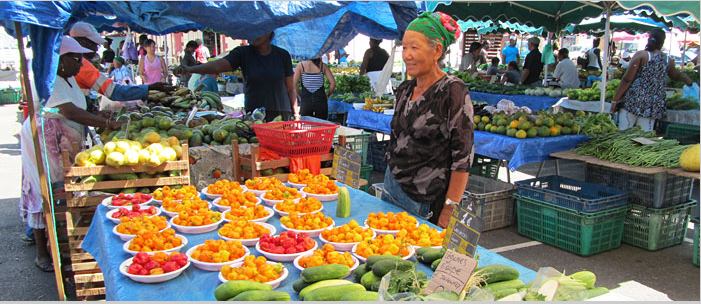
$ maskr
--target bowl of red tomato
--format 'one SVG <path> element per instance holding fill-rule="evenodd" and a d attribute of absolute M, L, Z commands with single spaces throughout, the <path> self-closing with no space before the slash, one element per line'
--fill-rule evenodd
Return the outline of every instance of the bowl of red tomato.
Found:
<path fill-rule="evenodd" d="M 179 253 L 174 253 L 168 254 L 161 252 L 157 252 L 153 254 L 149 254 L 144 252 L 140 252 L 133 257 L 128 259 L 121 263 L 119 269 L 122 274 L 137 282 L 144 283 L 158 283 L 170 280 L 180 275 L 183 271 L 189 267 L 190 262 L 185 254 Z"/>
<path fill-rule="evenodd" d="M 121 218 L 126 217 L 131 218 L 143 216 L 145 215 L 150 217 L 160 215 L 162 211 L 154 206 L 141 207 L 143 206 L 139 205 L 132 205 L 131 208 L 123 207 L 116 209 L 111 210 L 106 213 L 106 217 L 116 224 L 121 224 Z"/>
<path fill-rule="evenodd" d="M 101 204 L 110 209 L 117 209 L 121 207 L 129 207 L 133 205 L 140 205 L 143 207 L 148 204 L 153 200 L 153 197 L 150 195 L 137 192 L 133 194 L 128 194 L 120 193 L 120 194 L 105 198 Z"/>
<path fill-rule="evenodd" d="M 273 237 L 268 234 L 263 234 L 256 245 L 256 250 L 260 253 L 264 255 L 267 259 L 279 262 L 292 262 L 297 257 L 306 253 L 313 252 L 318 246 L 316 242 L 305 233 L 296 233 L 293 231 L 284 231 L 280 235 Z"/>

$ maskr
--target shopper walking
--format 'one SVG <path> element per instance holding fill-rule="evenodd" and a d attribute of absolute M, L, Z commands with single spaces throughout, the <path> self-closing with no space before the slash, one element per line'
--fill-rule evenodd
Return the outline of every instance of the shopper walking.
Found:
<path fill-rule="evenodd" d="M 167 82 L 168 71 L 165 62 L 162 57 L 155 55 L 155 49 L 156 45 L 155 41 L 151 39 L 147 39 L 144 44 L 144 47 L 147 55 L 140 58 L 138 67 L 139 71 L 139 76 L 143 78 L 143 83 L 148 85 L 159 82 Z"/>
<path fill-rule="evenodd" d="M 301 81 L 301 89 L 299 93 L 301 101 L 300 110 L 300 114 L 304 116 L 312 116 L 324 120 L 328 119 L 328 106 L 327 102 L 330 95 L 334 92 L 336 84 L 335 79 L 328 66 L 318 58 L 301 62 L 295 67 L 294 81 L 295 86 Z M 329 91 L 326 92 L 324 86 L 325 78 L 329 80 Z"/>

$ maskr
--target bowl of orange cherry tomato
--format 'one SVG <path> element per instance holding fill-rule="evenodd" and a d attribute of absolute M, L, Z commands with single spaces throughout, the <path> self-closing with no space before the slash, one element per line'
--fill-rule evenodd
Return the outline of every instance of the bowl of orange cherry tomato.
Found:
<path fill-rule="evenodd" d="M 301 198 L 305 197 L 305 195 L 297 190 L 298 189 L 282 186 L 267 191 L 262 197 L 262 198 L 266 205 L 272 207 L 279 203 L 283 202 L 286 200 L 291 200 L 298 204 Z"/>
<path fill-rule="evenodd" d="M 305 233 L 310 237 L 318 237 L 323 230 L 334 226 L 334 220 L 330 217 L 326 217 L 323 212 L 313 213 L 309 213 L 302 215 L 293 212 L 286 216 L 280 217 L 280 224 L 283 229 L 297 233 Z"/>
<path fill-rule="evenodd" d="M 325 244 L 321 249 L 317 249 L 311 253 L 307 253 L 296 258 L 293 262 L 294 266 L 302 272 L 305 268 L 331 264 L 339 264 L 346 265 L 350 268 L 350 272 L 346 276 L 339 278 L 342 279 L 350 275 L 359 265 L 359 260 L 349 252 L 338 252 L 332 244 Z"/>
<path fill-rule="evenodd" d="M 432 228 L 426 224 L 422 224 L 417 227 L 407 226 L 410 228 L 402 228 L 395 236 L 400 239 L 404 240 L 416 249 L 423 247 L 432 247 L 437 249 L 441 249 L 446 232 L 443 230 L 439 232 L 436 228 Z"/>
<path fill-rule="evenodd" d="M 198 197 L 196 197 L 191 199 L 189 198 L 178 201 L 172 200 L 168 198 L 164 199 L 163 204 L 160 208 L 163 213 L 172 218 L 178 215 L 182 211 L 190 210 L 209 209 L 212 207 L 211 203 L 201 199 Z"/>
<path fill-rule="evenodd" d="M 155 190 L 152 194 L 154 202 L 161 204 L 165 198 L 169 198 L 172 200 L 180 201 L 184 199 L 191 199 L 195 197 L 199 197 L 200 193 L 196 190 L 195 186 L 189 185 L 187 186 L 183 186 L 178 189 L 174 189 L 168 186 L 163 187 Z"/>
<path fill-rule="evenodd" d="M 188 241 L 186 237 L 179 234 L 175 234 L 175 232 L 171 227 L 160 232 L 152 232 L 148 231 L 137 234 L 134 238 L 126 242 L 123 246 L 123 251 L 132 255 L 135 255 L 140 252 L 152 253 L 159 252 L 169 253 L 178 252 L 187 245 Z"/>
<path fill-rule="evenodd" d="M 311 197 L 301 198 L 297 203 L 292 200 L 284 200 L 283 202 L 275 204 L 273 208 L 280 216 L 288 216 L 292 212 L 297 212 L 298 215 L 303 215 L 309 213 L 315 213 L 319 212 L 323 210 L 323 205 L 318 199 Z"/>
<path fill-rule="evenodd" d="M 278 179 L 274 177 L 254 177 L 256 178 L 246 180 L 244 186 L 246 190 L 252 192 L 259 197 L 265 194 L 269 190 L 279 187 L 284 187 L 283 183 Z"/>
<path fill-rule="evenodd" d="M 354 245 L 366 239 L 373 239 L 376 235 L 375 231 L 369 228 L 360 226 L 354 219 L 349 222 L 350 223 L 339 226 L 327 228 L 321 231 L 319 237 L 323 244 L 330 244 L 334 246 L 336 250 L 343 251 L 350 251 Z"/>
<path fill-rule="evenodd" d="M 124 217 L 121 223 L 113 228 L 113 234 L 117 235 L 122 241 L 128 241 L 134 238 L 139 233 L 146 232 L 144 231 L 159 232 L 171 227 L 164 216 L 156 216 L 150 217 L 143 215 L 144 216 L 132 218 Z"/>
<path fill-rule="evenodd" d="M 401 257 L 402 259 L 407 260 L 413 256 L 415 252 L 415 248 L 401 239 L 397 239 L 391 234 L 377 235 L 374 239 L 368 239 L 364 240 L 359 243 L 354 245 L 351 251 L 354 256 L 358 258 L 361 262 L 365 262 L 368 257 L 375 255 L 396 255 Z"/>
<path fill-rule="evenodd" d="M 247 247 L 243 246 L 241 242 L 237 241 L 215 240 L 211 239 L 205 241 L 204 244 L 194 246 L 187 251 L 186 254 L 191 262 L 198 268 L 207 271 L 219 271 L 222 266 L 243 261 L 244 257 L 249 255 L 250 253 Z"/>
<path fill-rule="evenodd" d="M 272 289 L 279 287 L 280 283 L 285 280 L 289 273 L 289 271 L 282 264 L 269 261 L 263 256 L 256 257 L 252 255 L 244 257 L 243 261 L 223 266 L 219 272 L 218 278 L 223 284 L 231 280 L 240 280 L 251 281 L 270 285 Z"/>
<path fill-rule="evenodd" d="M 223 240 L 240 241 L 245 246 L 255 246 L 261 236 L 266 233 L 271 234 L 275 234 L 276 230 L 274 226 L 266 223 L 259 223 L 242 220 L 239 220 L 227 223 L 223 227 L 219 229 L 218 234 Z"/>
<path fill-rule="evenodd" d="M 212 203 L 219 211 L 223 212 L 233 208 L 242 207 L 251 207 L 262 203 L 261 199 L 255 196 L 254 192 L 245 191 L 247 192 L 242 192 L 236 190 L 230 191 L 222 195 L 222 197 L 213 200 Z"/>
<path fill-rule="evenodd" d="M 245 207 L 241 207 L 225 211 L 223 214 L 225 222 L 229 222 L 239 220 L 239 219 L 249 221 L 260 223 L 264 223 L 268 221 L 274 214 L 273 210 L 267 207 L 260 205 L 256 205 L 250 208 Z"/>
<path fill-rule="evenodd" d="M 230 191 L 236 190 L 240 192 L 244 192 L 245 191 L 238 182 L 234 181 L 230 181 L 226 179 L 222 179 L 224 180 L 219 180 L 214 183 L 209 185 L 201 190 L 201 193 L 205 195 L 208 199 L 213 200 L 220 197 L 227 192 Z"/>
<path fill-rule="evenodd" d="M 364 225 L 374 230 L 378 235 L 383 234 L 388 234 L 395 235 L 400 231 L 402 227 L 413 226 L 419 227 L 418 220 L 405 211 L 394 214 L 394 212 L 387 212 L 369 213 Z"/>
<path fill-rule="evenodd" d="M 316 175 L 311 174 L 309 170 L 310 169 L 301 169 L 294 173 L 292 173 L 288 174 L 288 179 L 287 183 L 291 185 L 293 187 L 300 190 L 305 187 L 306 187 L 307 183 Z"/>
<path fill-rule="evenodd" d="M 213 211 L 209 209 L 201 209 L 197 210 L 191 209 L 189 210 L 182 211 L 176 216 L 170 219 L 170 223 L 179 232 L 187 234 L 200 234 L 216 230 L 220 223 L 222 223 L 224 219 L 221 213 Z"/>
<path fill-rule="evenodd" d="M 337 200 L 338 196 L 339 188 L 334 180 L 330 180 L 327 176 L 323 175 L 318 175 L 308 182 L 307 186 L 301 190 L 303 194 L 310 197 L 314 197 L 318 199 L 323 202 Z"/>

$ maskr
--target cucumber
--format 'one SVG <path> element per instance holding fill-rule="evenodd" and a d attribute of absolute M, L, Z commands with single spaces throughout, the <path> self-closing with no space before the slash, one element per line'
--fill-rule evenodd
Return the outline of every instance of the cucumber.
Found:
<path fill-rule="evenodd" d="M 376 262 L 372 267 L 372 271 L 374 275 L 381 278 L 386 274 L 392 270 L 398 270 L 403 271 L 410 270 L 414 268 L 414 263 L 400 259 L 399 260 L 391 259 L 386 259 Z"/>
<path fill-rule="evenodd" d="M 525 286 L 523 282 L 519 280 L 509 280 L 511 281 L 494 282 L 496 283 L 487 284 L 484 288 L 494 291 L 502 289 L 517 289 L 522 288 Z"/>
<path fill-rule="evenodd" d="M 425 264 L 430 265 L 436 260 L 443 257 L 445 253 L 445 248 L 439 249 L 428 247 L 423 247 L 416 251 L 416 256 L 418 261 Z"/>
<path fill-rule="evenodd" d="M 608 293 L 609 291 L 607 288 L 603 287 L 595 287 L 597 288 L 589 289 L 587 291 L 587 298 L 589 299 L 597 297 L 604 294 Z"/>
<path fill-rule="evenodd" d="M 513 294 L 518 292 L 517 289 L 509 288 L 505 288 L 507 289 L 500 289 L 492 292 L 497 300 L 502 298 Z"/>
<path fill-rule="evenodd" d="M 328 264 L 319 266 L 305 268 L 301 273 L 301 278 L 306 282 L 312 283 L 325 280 L 336 279 L 346 276 L 350 273 L 350 269 L 347 265 L 337 264 Z"/>
<path fill-rule="evenodd" d="M 398 256 L 392 255 L 375 255 L 368 258 L 367 257 L 366 263 L 368 266 L 369 267 L 373 267 L 373 266 L 375 263 L 385 259 L 393 259 L 397 260 L 398 259 L 402 259 Z"/>
<path fill-rule="evenodd" d="M 282 291 L 264 290 L 249 290 L 241 293 L 235 297 L 229 300 L 234 301 L 290 301 L 290 295 L 287 293 Z"/>
<path fill-rule="evenodd" d="M 489 284 L 497 282 L 515 280 L 519 278 L 519 272 L 515 268 L 505 265 L 490 265 L 479 268 L 474 273 L 484 276 L 485 283 Z"/>
<path fill-rule="evenodd" d="M 585 284 L 587 289 L 591 289 L 594 288 L 596 278 L 595 274 L 589 271 L 580 271 L 570 275 L 570 278 L 577 280 Z"/>
<path fill-rule="evenodd" d="M 304 301 L 340 301 L 342 297 L 346 294 L 357 291 L 367 291 L 361 284 L 353 283 L 351 284 L 347 284 L 336 286 L 321 287 L 310 292 L 305 296 Z"/>
<path fill-rule="evenodd" d="M 360 282 L 361 279 L 364 274 L 372 270 L 371 269 L 371 268 L 366 265 L 368 264 L 362 264 L 357 267 L 353 274 L 354 278 L 357 282 Z"/>
<path fill-rule="evenodd" d="M 381 279 L 381 277 L 375 276 L 371 270 L 363 275 L 360 281 L 361 284 L 368 290 L 372 290 L 372 286 L 375 282 L 379 282 Z"/>
<path fill-rule="evenodd" d="M 346 294 L 341 297 L 340 301 L 378 301 L 378 293 L 373 291 L 354 291 L 356 292 L 351 292 Z"/>
<path fill-rule="evenodd" d="M 345 280 L 336 279 L 334 280 L 327 280 L 314 283 L 302 289 L 299 293 L 299 298 L 303 300 L 308 293 L 314 290 L 324 287 L 335 286 L 353 284 L 352 282 Z"/>
<path fill-rule="evenodd" d="M 314 283 L 309 283 L 300 278 L 293 283 L 293 290 L 298 293 L 306 287 L 313 284 Z"/>
<path fill-rule="evenodd" d="M 246 291 L 255 290 L 272 290 L 272 287 L 270 285 L 256 282 L 240 280 L 232 280 L 234 281 L 229 281 L 218 286 L 215 290 L 215 297 L 218 301 L 222 301 L 228 299 L 234 298 L 239 294 Z"/>
<path fill-rule="evenodd" d="M 439 258 L 432 262 L 430 268 L 431 266 L 431 269 L 435 271 L 442 260 L 442 258 Z"/>

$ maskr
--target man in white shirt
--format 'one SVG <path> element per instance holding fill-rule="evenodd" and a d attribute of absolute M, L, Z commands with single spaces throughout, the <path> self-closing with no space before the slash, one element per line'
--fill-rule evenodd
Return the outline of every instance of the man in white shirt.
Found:
<path fill-rule="evenodd" d="M 573 61 L 569 59 L 569 52 L 567 48 L 563 48 L 558 51 L 558 60 L 559 62 L 556 67 L 554 72 L 554 76 L 558 81 L 559 86 L 562 88 L 579 88 L 580 82 L 578 75 L 578 71 L 576 66 Z"/>

